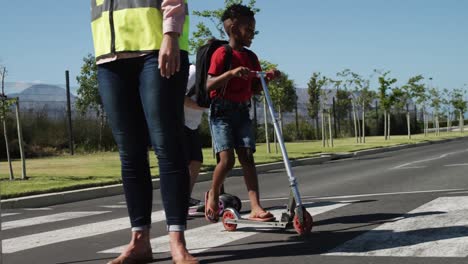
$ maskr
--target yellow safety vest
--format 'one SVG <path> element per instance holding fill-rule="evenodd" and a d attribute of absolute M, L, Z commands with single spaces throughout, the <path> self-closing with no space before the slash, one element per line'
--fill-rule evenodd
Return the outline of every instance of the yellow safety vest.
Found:
<path fill-rule="evenodd" d="M 91 24 L 93 36 L 95 52 L 95 57 L 98 59 L 103 56 L 125 52 L 139 52 L 159 50 L 160 49 L 163 33 L 163 16 L 161 10 L 161 5 L 164 0 L 91 0 Z M 189 17 L 187 0 L 185 0 L 186 15 L 182 33 L 179 39 L 179 45 L 181 50 L 188 51 Z"/>

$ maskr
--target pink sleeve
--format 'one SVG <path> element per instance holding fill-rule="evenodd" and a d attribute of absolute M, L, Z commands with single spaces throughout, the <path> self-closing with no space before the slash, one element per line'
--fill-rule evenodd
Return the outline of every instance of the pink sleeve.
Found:
<path fill-rule="evenodd" d="M 186 10 L 184 0 L 163 0 L 161 5 L 161 9 L 163 14 L 163 33 L 174 32 L 181 33 L 183 28 L 184 20 L 185 22 Z"/>

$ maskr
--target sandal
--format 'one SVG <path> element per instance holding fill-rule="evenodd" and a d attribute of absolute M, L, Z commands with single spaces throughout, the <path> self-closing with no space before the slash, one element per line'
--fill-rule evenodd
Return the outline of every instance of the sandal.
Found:
<path fill-rule="evenodd" d="M 214 210 L 214 209 L 208 206 L 209 192 L 209 191 L 205 193 L 205 219 L 210 222 L 213 223 L 217 223 L 219 220 L 218 210 Z"/>
<path fill-rule="evenodd" d="M 252 221 L 265 222 L 274 221 L 275 219 L 275 218 L 270 212 L 266 211 L 262 212 L 260 212 L 250 216 L 249 217 L 248 219 Z"/>

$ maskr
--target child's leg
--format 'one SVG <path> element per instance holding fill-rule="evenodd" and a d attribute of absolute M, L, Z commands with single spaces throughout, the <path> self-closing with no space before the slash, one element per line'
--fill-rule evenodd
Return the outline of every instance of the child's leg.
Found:
<path fill-rule="evenodd" d="M 264 211 L 260 204 L 259 194 L 258 177 L 256 171 L 254 159 L 253 154 L 250 148 L 237 148 L 236 150 L 238 157 L 240 163 L 242 167 L 244 175 L 244 179 L 247 189 L 249 197 L 251 203 L 251 207 L 252 213 L 259 211 Z"/>
<path fill-rule="evenodd" d="M 235 152 L 231 149 L 218 152 L 220 160 L 218 164 L 217 164 L 213 173 L 213 177 L 212 186 L 209 195 L 208 206 L 217 212 L 218 206 L 218 199 L 220 194 L 221 188 L 223 184 L 227 174 L 233 167 L 235 162 L 234 153 Z"/>

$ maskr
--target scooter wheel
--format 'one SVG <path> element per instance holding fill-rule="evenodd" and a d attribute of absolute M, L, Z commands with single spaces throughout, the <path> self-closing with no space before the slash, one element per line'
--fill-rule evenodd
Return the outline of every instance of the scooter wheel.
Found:
<path fill-rule="evenodd" d="M 225 209 L 230 208 L 232 208 L 236 210 L 236 211 L 240 211 L 240 210 L 242 206 L 241 200 L 236 196 L 231 194 L 224 193 L 219 196 L 219 214 L 221 217 Z"/>
<path fill-rule="evenodd" d="M 226 220 L 231 219 L 235 219 L 235 217 L 233 213 L 231 211 L 227 210 L 228 211 L 224 211 L 222 220 L 225 230 L 230 231 L 235 231 L 237 228 L 237 224 L 227 223 Z"/>
<path fill-rule="evenodd" d="M 299 219 L 297 214 L 294 216 L 293 223 L 294 228 L 299 235 L 305 235 L 310 234 L 312 227 L 313 223 L 313 219 L 311 215 L 304 209 L 303 212 L 303 216 L 304 218 L 301 225 L 301 221 Z"/>

